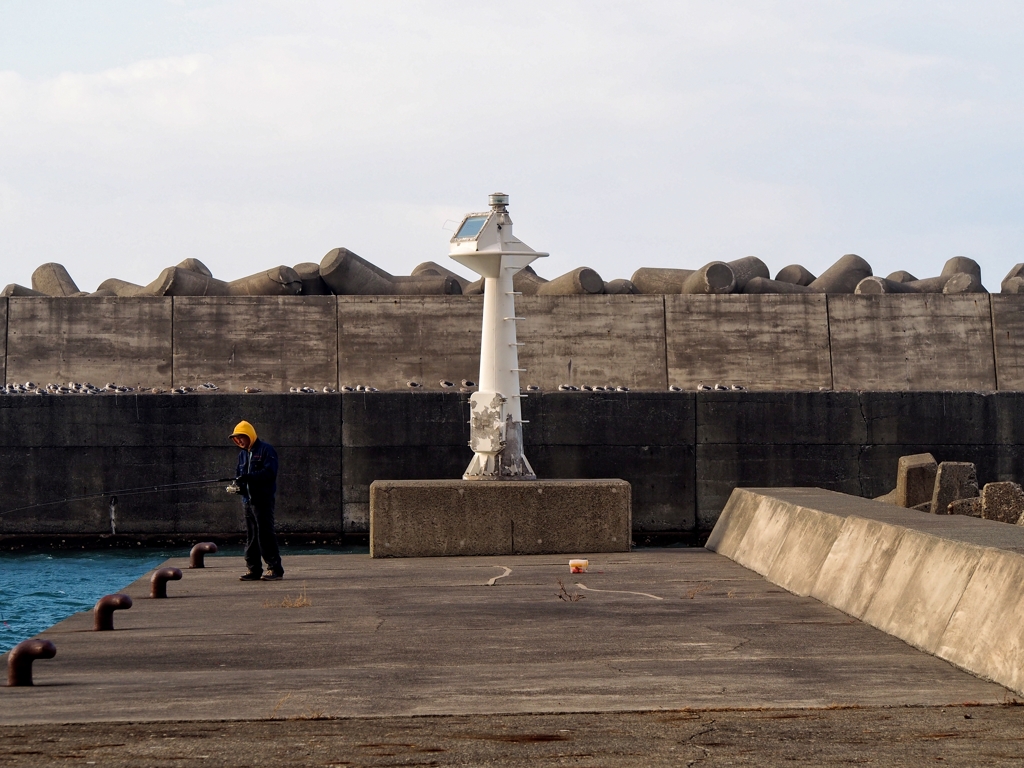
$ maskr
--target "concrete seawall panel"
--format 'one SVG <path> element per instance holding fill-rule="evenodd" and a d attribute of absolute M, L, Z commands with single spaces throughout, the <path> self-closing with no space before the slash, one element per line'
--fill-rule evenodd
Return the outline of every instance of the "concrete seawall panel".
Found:
<path fill-rule="evenodd" d="M 916 647 L 1024 694 L 1024 613 L 1017 588 L 1024 575 L 1024 529 L 1002 523 L 959 516 L 936 516 L 818 489 L 736 489 L 709 540 L 708 548 L 723 554 L 796 594 L 808 594 Z"/>
<path fill-rule="evenodd" d="M 227 392 L 242 392 L 247 385 L 272 393 L 287 392 L 290 387 L 311 386 L 319 391 L 325 386 L 338 389 L 338 333 L 335 300 L 330 296 L 286 297 L 240 297 L 178 297 L 174 299 L 174 384 L 195 386 L 208 380 Z"/>
<path fill-rule="evenodd" d="M 835 390 L 873 390 L 922 391 L 927 390 L 994 391 L 996 387 L 991 308 L 988 294 L 951 296 L 936 294 L 891 294 L 874 296 L 838 295 L 827 297 L 834 383 Z"/>
<path fill-rule="evenodd" d="M 826 296 L 760 295 L 666 295 L 664 299 L 667 336 L 667 362 L 669 382 L 691 390 L 701 381 L 707 384 L 740 384 L 753 391 L 812 390 L 832 387 Z"/>
<path fill-rule="evenodd" d="M 524 345 L 520 350 L 520 365 L 527 370 L 519 376 L 522 384 L 535 384 L 545 390 L 555 390 L 560 384 L 626 386 L 632 389 L 662 391 L 667 389 L 665 321 L 663 297 L 630 295 L 588 296 L 523 296 L 516 299 L 517 315 L 527 318 L 517 325 L 517 338 Z M 479 319 L 475 327 L 479 333 Z"/>
<path fill-rule="evenodd" d="M 1024 391 L 1024 295 L 1010 295 L 994 294 L 990 296 L 992 318 L 996 375 L 999 389 L 1007 391 Z"/>
<path fill-rule="evenodd" d="M 477 380 L 479 367 L 482 297 L 442 296 L 338 296 L 337 303 L 339 377 L 341 384 L 373 386 L 381 390 L 408 391 L 407 382 L 415 381 L 436 392 L 442 379 L 458 385 L 462 379 Z"/>
<path fill-rule="evenodd" d="M 168 298 L 99 298 L 93 297 L 55 298 L 8 298 L 8 320 L 6 362 L 6 374 L 10 381 L 66 384 L 70 381 L 88 382 L 101 387 L 109 381 L 131 386 L 141 385 L 170 389 L 172 382 L 171 357 L 172 300 Z"/>

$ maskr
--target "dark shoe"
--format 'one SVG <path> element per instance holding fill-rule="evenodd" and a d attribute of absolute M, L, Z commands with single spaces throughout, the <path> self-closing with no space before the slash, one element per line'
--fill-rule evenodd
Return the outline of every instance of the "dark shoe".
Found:
<path fill-rule="evenodd" d="M 255 581 L 261 579 L 261 574 L 258 572 L 248 572 L 239 577 L 239 581 Z"/>
<path fill-rule="evenodd" d="M 262 580 L 279 580 L 283 578 L 283 571 L 279 572 L 276 572 L 272 570 L 268 570 L 262 575 Z"/>

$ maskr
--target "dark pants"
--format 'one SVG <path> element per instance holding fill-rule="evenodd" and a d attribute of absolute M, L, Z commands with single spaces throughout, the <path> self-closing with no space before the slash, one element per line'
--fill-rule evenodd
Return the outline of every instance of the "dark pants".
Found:
<path fill-rule="evenodd" d="M 244 558 L 250 572 L 257 573 L 262 572 L 261 559 L 265 561 L 269 570 L 279 574 L 284 574 L 274 525 L 274 513 L 275 503 L 273 499 L 268 502 L 262 501 L 254 502 L 243 499 L 247 536 Z"/>

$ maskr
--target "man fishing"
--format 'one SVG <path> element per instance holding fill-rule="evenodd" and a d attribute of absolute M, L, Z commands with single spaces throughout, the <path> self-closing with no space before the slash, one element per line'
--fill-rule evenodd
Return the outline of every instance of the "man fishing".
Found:
<path fill-rule="evenodd" d="M 241 449 L 238 459 L 235 483 L 242 498 L 246 525 L 247 537 L 244 555 L 248 571 L 239 578 L 243 581 L 270 580 L 281 579 L 284 574 L 274 524 L 274 516 L 278 457 L 274 447 L 258 438 L 254 428 L 249 422 L 242 420 L 235 428 L 230 438 Z M 266 572 L 262 571 L 262 561 L 266 561 Z"/>

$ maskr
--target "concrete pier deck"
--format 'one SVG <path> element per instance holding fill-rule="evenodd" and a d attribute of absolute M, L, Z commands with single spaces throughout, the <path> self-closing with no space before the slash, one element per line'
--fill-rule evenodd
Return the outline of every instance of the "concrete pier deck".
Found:
<path fill-rule="evenodd" d="M 359 555 L 292 556 L 283 582 L 240 583 L 241 559 L 209 556 L 205 570 L 186 570 L 185 560 L 167 561 L 184 569 L 183 581 L 169 583 L 169 600 L 150 600 L 145 577 L 124 590 L 136 600 L 132 610 L 115 613 L 116 632 L 93 632 L 91 614 L 76 614 L 41 634 L 57 644 L 56 659 L 36 662 L 34 688 L 0 688 L 0 741 L 36 754 L 56 754 L 48 739 L 59 732 L 69 745 L 102 737 L 131 751 L 156 732 L 181 735 L 175 765 L 212 764 L 197 757 L 212 741 L 188 742 L 216 732 L 239 748 L 233 764 L 249 764 L 237 757 L 275 732 L 285 741 L 299 734 L 381 743 L 383 729 L 405 744 L 447 743 L 445 734 L 500 729 L 508 762 L 483 751 L 463 764 L 516 764 L 509 756 L 537 744 L 556 755 L 561 731 L 595 729 L 594 744 L 605 738 L 616 759 L 569 762 L 579 765 L 633 764 L 620 751 L 634 739 L 661 744 L 667 764 L 676 764 L 667 735 L 718 719 L 780 735 L 762 710 L 791 711 L 811 729 L 840 721 L 856 733 L 869 710 L 921 725 L 957 711 L 955 727 L 970 726 L 971 712 L 989 712 L 987 733 L 1019 733 L 1020 709 L 1000 706 L 1015 698 L 1006 689 L 970 675 L 813 599 L 797 597 L 722 556 L 702 549 L 664 549 L 592 556 L 589 573 L 571 576 L 564 557 L 540 556 L 381 560 Z M 411 763 L 356 754 L 334 764 L 398 765 Z M 119 759 L 113 747 L 104 765 L 164 764 Z M 1017 735 L 998 754 L 1024 755 Z M 305 595 L 307 607 L 281 607 Z"/>

